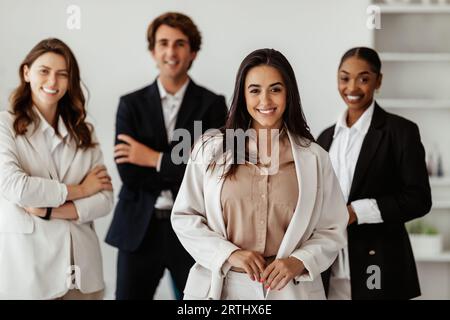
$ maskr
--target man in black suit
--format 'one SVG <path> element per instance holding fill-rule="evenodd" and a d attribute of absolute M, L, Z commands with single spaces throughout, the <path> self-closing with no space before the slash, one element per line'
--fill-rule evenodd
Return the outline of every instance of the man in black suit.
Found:
<path fill-rule="evenodd" d="M 201 37 L 197 28 L 190 18 L 182 14 L 169 12 L 158 17 L 150 24 L 147 34 L 150 51 L 159 68 L 160 74 L 154 83 L 142 89 L 121 97 L 117 113 L 115 157 L 121 179 L 123 183 L 111 225 L 105 241 L 119 249 L 117 271 L 116 299 L 152 299 L 166 267 L 170 271 L 175 285 L 181 293 L 184 288 L 189 270 L 194 261 L 181 245 L 170 225 L 170 212 L 184 174 L 185 164 L 172 160 L 172 150 L 178 142 L 171 140 L 176 129 L 186 129 L 191 135 L 190 146 L 194 141 L 194 121 L 201 121 L 203 133 L 207 129 L 221 127 L 225 122 L 227 111 L 224 97 L 217 95 L 206 89 L 195 84 L 187 74 L 201 46 Z M 179 156 L 177 151 L 173 156 Z"/>
<path fill-rule="evenodd" d="M 425 161 L 425 154 L 417 125 L 409 120 L 386 112 L 374 102 L 373 116 L 362 145 L 356 165 L 348 199 L 350 219 L 348 229 L 348 249 L 350 273 L 351 299 L 409 299 L 421 295 L 415 262 L 408 235 L 404 223 L 429 213 L 431 206 L 431 194 Z M 355 214 L 350 203 L 360 199 L 375 199 L 383 222 L 361 224 L 354 220 Z M 321 133 L 317 141 L 325 150 L 329 151 L 335 135 L 335 124 Z M 322 274 L 326 290 L 328 286 L 330 270 Z M 370 284 L 372 276 L 379 277 L 379 286 L 375 287 Z"/>

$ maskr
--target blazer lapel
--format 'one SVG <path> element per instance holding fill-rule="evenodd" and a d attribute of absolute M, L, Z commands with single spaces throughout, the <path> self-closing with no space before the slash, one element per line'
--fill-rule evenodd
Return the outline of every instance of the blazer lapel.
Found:
<path fill-rule="evenodd" d="M 199 93 L 197 85 L 191 80 L 190 81 L 187 88 L 181 105 L 178 114 L 176 122 L 175 128 L 189 128 L 192 121 L 192 115 L 195 110 L 201 106 L 201 101 L 199 98 Z"/>
<path fill-rule="evenodd" d="M 220 231 L 223 236 L 227 238 L 227 233 L 222 213 L 223 212 L 221 202 L 221 192 L 224 184 L 224 180 L 221 175 L 228 170 L 232 162 L 232 159 L 230 155 L 227 155 L 225 159 L 224 164 L 218 164 L 214 170 L 208 171 L 210 175 L 208 179 L 205 179 L 205 198 L 207 199 L 208 207 L 211 206 L 211 210 L 206 210 L 212 213 L 212 215 L 208 222 L 213 230 Z M 208 143 L 214 143 L 214 145 L 211 149 L 211 154 L 215 154 L 213 150 L 221 150 L 222 146 L 222 141 L 219 139 Z M 210 160 L 208 152 L 208 157 L 201 160 L 209 163 Z"/>
<path fill-rule="evenodd" d="M 151 127 L 153 128 L 155 133 L 160 137 L 160 141 L 161 145 L 157 147 L 163 148 L 163 146 L 167 146 L 168 142 L 167 132 L 166 130 L 161 100 L 157 83 L 155 80 L 149 88 L 144 94 L 144 98 L 146 101 L 146 107 L 149 111 L 149 119 L 151 123 Z"/>
<path fill-rule="evenodd" d="M 333 137 L 335 129 L 335 125 L 332 127 L 324 133 L 323 137 L 322 146 L 326 151 L 329 151 L 333 140 Z"/>
<path fill-rule="evenodd" d="M 41 162 L 43 167 L 47 169 L 50 179 L 58 179 L 58 175 L 52 159 L 50 153 L 46 144 L 44 135 L 40 128 L 35 128 L 34 124 L 31 124 L 28 128 L 26 135 L 26 138 L 28 142 L 34 150 L 36 154 L 36 160 Z"/>
<path fill-rule="evenodd" d="M 371 124 L 367 133 L 364 139 L 358 159 L 355 169 L 353 180 L 349 195 L 349 201 L 351 201 L 355 195 L 356 190 L 358 190 L 361 184 L 370 165 L 372 160 L 375 155 L 383 136 L 383 131 L 381 128 L 385 121 L 386 116 L 384 111 L 375 103 L 375 107 Z"/>
<path fill-rule="evenodd" d="M 308 225 L 315 205 L 317 192 L 317 160 L 316 155 L 304 148 L 295 144 L 293 137 L 288 130 L 288 134 L 290 141 L 295 165 L 299 188 L 299 196 L 295 211 L 287 230 L 284 236 L 277 255 L 277 258 L 283 258 L 288 256 L 295 248 L 305 231 Z"/>
<path fill-rule="evenodd" d="M 60 177 L 60 181 L 64 181 L 66 175 L 72 163 L 77 151 L 77 147 L 75 141 L 69 135 L 65 138 L 67 139 L 66 144 L 63 149 L 61 162 L 61 166 L 60 171 L 61 175 Z"/>

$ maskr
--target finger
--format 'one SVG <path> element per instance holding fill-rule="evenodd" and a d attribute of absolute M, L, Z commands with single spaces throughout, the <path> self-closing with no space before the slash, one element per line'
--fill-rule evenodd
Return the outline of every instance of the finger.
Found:
<path fill-rule="evenodd" d="M 105 183 L 103 184 L 102 185 L 102 189 L 104 190 L 113 191 L 113 187 L 111 183 Z"/>
<path fill-rule="evenodd" d="M 265 268 L 262 276 L 262 280 L 264 283 L 274 269 L 275 267 L 275 261 L 270 264 L 270 265 Z"/>
<path fill-rule="evenodd" d="M 127 163 L 130 163 L 130 159 L 127 157 L 119 157 L 121 158 L 116 158 L 115 161 L 117 164 Z"/>
<path fill-rule="evenodd" d="M 115 151 L 114 154 L 114 158 L 120 157 L 123 156 L 129 156 L 130 152 L 130 150 L 121 150 L 119 151 Z"/>
<path fill-rule="evenodd" d="M 110 183 L 110 179 L 107 177 L 103 178 L 101 178 L 100 181 L 102 184 L 106 184 Z"/>
<path fill-rule="evenodd" d="M 96 173 L 102 170 L 106 170 L 106 167 L 103 165 L 97 165 L 88 173 L 93 174 L 98 174 Z"/>
<path fill-rule="evenodd" d="M 280 272 L 278 268 L 274 268 L 267 278 L 265 284 L 266 282 L 266 287 L 272 287 L 272 283 L 275 278 L 277 277 Z"/>
<path fill-rule="evenodd" d="M 125 150 L 129 150 L 131 148 L 130 145 L 126 144 L 118 144 L 114 146 L 114 151 Z"/>
<path fill-rule="evenodd" d="M 279 273 L 274 279 L 271 284 L 270 286 L 271 290 L 277 290 L 281 289 L 281 282 L 286 278 L 288 278 L 285 274 L 281 273 Z"/>
<path fill-rule="evenodd" d="M 108 172 L 106 170 L 103 170 L 99 171 L 96 175 L 98 178 L 100 178 L 109 177 Z"/>
<path fill-rule="evenodd" d="M 255 261 L 252 261 L 250 264 L 250 265 L 252 269 L 255 280 L 259 282 L 260 280 L 260 274 L 259 269 Z"/>
<path fill-rule="evenodd" d="M 131 136 L 124 134 L 120 134 L 117 136 L 118 140 L 123 141 L 129 144 L 133 144 L 135 141 Z"/>
<path fill-rule="evenodd" d="M 291 277 L 286 276 L 282 278 L 276 288 L 273 289 L 275 290 L 282 290 L 289 282 L 290 281 L 292 280 Z"/>
<path fill-rule="evenodd" d="M 112 180 L 110 176 L 109 175 L 105 175 L 107 176 L 99 177 L 99 179 L 104 179 L 109 182 L 110 181 Z"/>
<path fill-rule="evenodd" d="M 255 262 L 257 265 L 259 270 L 259 274 L 262 275 L 264 271 L 266 266 L 266 262 L 262 256 L 261 255 L 257 255 Z"/>
<path fill-rule="evenodd" d="M 244 267 L 244 269 L 249 276 L 249 278 L 253 281 L 255 280 L 254 277 L 253 271 L 247 263 Z"/>

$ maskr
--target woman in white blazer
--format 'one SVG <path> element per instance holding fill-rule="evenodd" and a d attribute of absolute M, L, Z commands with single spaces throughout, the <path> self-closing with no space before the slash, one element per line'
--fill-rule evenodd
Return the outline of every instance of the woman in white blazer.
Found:
<path fill-rule="evenodd" d="M 101 252 L 93 221 L 109 213 L 113 205 L 113 198 L 111 180 L 103 164 L 103 157 L 91 126 L 86 123 L 85 99 L 80 86 L 80 77 L 77 62 L 69 47 L 57 39 L 47 39 L 38 43 L 26 57 L 19 69 L 21 83 L 12 95 L 10 109 L 0 113 L 0 299 L 101 299 L 104 287 Z"/>
<path fill-rule="evenodd" d="M 324 299 L 325 295 L 320 274 L 329 267 L 336 257 L 338 252 L 346 243 L 345 227 L 348 219 L 345 203 L 327 153 L 315 143 L 302 112 L 299 93 L 294 73 L 287 59 L 279 52 L 272 49 L 261 49 L 253 52 L 244 59 L 238 71 L 232 104 L 226 125 L 220 132 L 205 134 L 195 146 L 188 164 L 183 181 L 172 211 L 172 225 L 181 242 L 196 261 L 190 272 L 184 292 L 184 299 Z M 229 143 L 242 138 L 239 133 L 246 132 L 245 143 Z"/>

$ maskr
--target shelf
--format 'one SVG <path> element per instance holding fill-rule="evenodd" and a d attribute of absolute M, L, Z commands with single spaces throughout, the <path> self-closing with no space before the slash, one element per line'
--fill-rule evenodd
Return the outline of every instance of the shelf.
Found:
<path fill-rule="evenodd" d="M 432 188 L 439 187 L 450 187 L 450 177 L 430 177 L 429 181 Z"/>
<path fill-rule="evenodd" d="M 450 5 L 443 5 L 437 4 L 425 5 L 415 4 L 417 5 L 405 4 L 397 4 L 393 5 L 387 4 L 374 4 L 381 8 L 380 9 L 382 14 L 401 14 L 418 13 L 422 14 L 423 13 L 437 14 L 442 13 L 450 13 Z"/>
<path fill-rule="evenodd" d="M 450 252 L 446 251 L 443 252 L 437 255 L 421 255 L 419 256 L 415 255 L 415 260 L 418 262 L 450 262 Z"/>
<path fill-rule="evenodd" d="M 377 101 L 382 107 L 389 108 L 422 109 L 450 109 L 450 100 L 425 99 L 377 99 Z"/>
<path fill-rule="evenodd" d="M 380 58 L 383 62 L 450 62 L 450 53 L 411 53 L 389 52 L 383 52 L 379 54 Z"/>
<path fill-rule="evenodd" d="M 450 200 L 440 200 L 436 201 L 433 201 L 432 208 L 432 209 L 436 210 L 437 209 L 450 209 Z"/>

